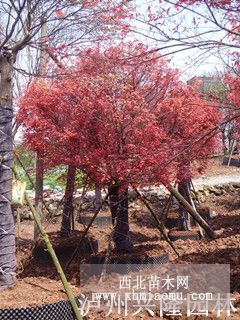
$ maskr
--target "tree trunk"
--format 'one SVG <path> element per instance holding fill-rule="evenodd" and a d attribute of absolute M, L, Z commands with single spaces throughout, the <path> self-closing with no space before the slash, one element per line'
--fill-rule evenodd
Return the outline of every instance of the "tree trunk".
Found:
<path fill-rule="evenodd" d="M 1 52 L 0 59 L 1 74 L 0 87 L 0 290 L 6 288 L 10 285 L 15 284 L 16 280 L 15 275 L 16 268 L 15 245 L 15 232 L 14 219 L 11 207 L 12 185 L 13 146 L 12 127 L 13 110 L 12 101 L 12 81 L 13 65 L 14 59 L 12 53 L 6 50 Z"/>
<path fill-rule="evenodd" d="M 95 194 L 94 205 L 94 209 L 97 210 L 99 209 L 97 208 L 100 208 L 102 204 L 102 197 L 101 188 L 100 188 L 96 186 L 95 189 Z"/>
<path fill-rule="evenodd" d="M 193 207 L 189 204 L 175 188 L 171 185 L 171 184 L 167 186 L 167 188 L 174 196 L 179 202 L 183 204 L 188 211 L 192 218 L 197 221 L 200 226 L 205 230 L 210 239 L 214 239 L 216 238 L 216 234 L 212 229 L 206 222 Z"/>
<path fill-rule="evenodd" d="M 115 220 L 117 216 L 118 205 L 119 203 L 118 193 L 119 189 L 118 185 L 114 184 L 115 185 L 110 186 L 108 190 L 109 194 L 110 211 L 111 211 L 112 223 L 113 227 L 115 224 Z"/>
<path fill-rule="evenodd" d="M 180 222 L 181 230 L 185 230 L 185 231 L 190 229 L 190 221 L 188 213 L 183 205 L 184 204 L 179 203 L 179 208 Z M 189 191 L 190 179 L 184 179 L 178 183 L 178 191 L 189 204 L 191 204 L 190 196 Z"/>
<path fill-rule="evenodd" d="M 64 204 L 62 220 L 61 227 L 61 235 L 64 236 L 69 236 L 69 235 L 71 231 L 71 223 L 73 216 L 73 197 L 75 181 L 76 173 L 76 167 L 71 165 L 69 165 L 68 169 L 67 178 L 67 182 L 65 191 Z"/>
<path fill-rule="evenodd" d="M 109 188 L 110 205 L 112 220 L 114 226 L 113 239 L 115 246 L 116 252 L 133 252 L 133 245 L 130 238 L 129 228 L 128 213 L 128 187 L 121 191 L 120 186 L 115 184 Z"/>

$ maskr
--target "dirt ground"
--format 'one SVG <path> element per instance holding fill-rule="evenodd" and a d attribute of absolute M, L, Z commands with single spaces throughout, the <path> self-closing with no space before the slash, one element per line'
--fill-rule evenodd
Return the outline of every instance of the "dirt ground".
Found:
<path fill-rule="evenodd" d="M 202 239 L 198 241 L 188 240 L 178 240 L 173 243 L 180 256 L 179 258 L 165 240 L 160 240 L 160 233 L 156 228 L 153 219 L 147 209 L 138 201 L 130 205 L 130 223 L 131 237 L 135 247 L 141 246 L 141 251 L 149 256 L 160 255 L 168 251 L 170 263 L 219 264 L 230 264 L 231 268 L 231 290 L 232 296 L 236 299 L 235 304 L 240 309 L 240 190 L 236 189 L 230 193 L 220 196 L 211 195 L 207 199 L 204 205 L 209 207 L 211 211 L 215 211 L 215 216 L 210 220 L 209 224 L 217 232 L 217 238 L 213 240 Z M 65 295 L 57 273 L 53 267 L 50 260 L 39 256 L 33 255 L 33 221 L 22 221 L 19 232 L 17 257 L 18 267 L 18 282 L 17 286 L 0 293 L 0 308 L 21 307 L 54 302 L 65 299 Z M 88 257 L 81 257 L 77 256 L 73 261 L 69 268 L 66 269 L 66 265 L 72 253 L 73 252 L 69 251 L 59 256 L 60 261 L 65 270 L 67 277 L 71 284 L 75 294 L 80 294 L 79 283 L 79 264 L 81 259 L 88 261 Z M 99 226 L 93 225 L 90 233 L 94 238 L 98 240 L 100 252 L 106 250 L 108 243 L 109 236 L 111 232 L 111 226 Z M 216 158 L 205 174 L 208 176 L 214 176 L 224 174 L 232 174 L 240 169 L 233 166 L 222 166 L 220 160 Z M 59 231 L 60 218 L 55 218 L 46 222 L 45 225 L 47 232 L 55 232 Z M 126 319 L 118 314 L 112 314 L 106 318 L 104 314 L 95 312 L 87 316 L 86 319 Z M 128 315 L 127 319 L 152 319 L 154 318 L 144 311 L 134 318 Z M 240 314 L 235 314 L 228 318 L 223 316 L 217 319 L 240 319 Z M 76 230 L 83 231 L 83 226 L 76 222 Z M 192 319 L 201 319 L 200 315 Z M 208 316 L 207 319 L 215 319 L 214 317 Z M 158 208 L 155 208 L 155 212 L 158 213 Z M 165 319 L 171 319 L 167 315 Z M 184 315 L 179 319 L 185 319 Z M 102 216 L 107 214 L 103 211 Z M 80 239 L 76 239 L 76 244 L 79 240 Z"/>

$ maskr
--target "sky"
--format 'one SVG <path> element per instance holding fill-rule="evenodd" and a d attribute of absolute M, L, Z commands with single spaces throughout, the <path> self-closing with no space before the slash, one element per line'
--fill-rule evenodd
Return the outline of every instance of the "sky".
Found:
<path fill-rule="evenodd" d="M 174 18 L 175 22 L 171 16 L 171 10 L 166 18 L 165 25 L 158 28 L 160 32 L 154 32 L 155 29 L 150 30 L 148 25 L 139 21 L 146 19 L 149 5 L 151 5 L 152 11 L 153 14 L 157 14 L 161 8 L 158 0 L 137 0 L 133 1 L 136 8 L 135 13 L 137 17 L 132 24 L 132 27 L 136 32 L 131 33 L 130 39 L 137 39 L 153 48 L 160 48 L 163 46 L 169 45 L 169 42 L 162 41 L 161 31 L 164 33 L 170 33 L 175 36 L 175 34 L 171 33 L 175 23 L 179 24 L 180 28 L 188 27 L 189 29 L 188 33 L 193 34 L 200 31 L 214 31 L 214 27 L 207 24 L 201 24 L 195 31 L 192 23 L 194 18 L 194 14 L 190 13 Z M 181 78 L 182 81 L 186 82 L 195 76 L 223 74 L 225 69 L 225 64 L 216 52 L 209 52 L 209 50 L 190 49 L 185 51 L 179 52 L 173 55 L 168 55 L 166 58 L 170 60 L 169 65 L 180 70 Z M 21 56 L 21 66 L 24 60 L 25 69 L 33 69 L 30 67 L 36 63 L 36 56 L 32 56 L 30 60 L 29 52 L 26 49 Z M 211 37 L 209 38 L 214 40 L 219 39 L 225 35 L 221 32 L 213 32 Z M 22 76 L 20 79 L 20 88 L 27 84 L 27 77 Z M 203 7 L 199 7 L 199 13 L 205 14 Z M 169 52 L 167 50 L 161 51 L 158 52 L 163 53 Z M 224 54 L 224 59 L 228 59 L 227 54 Z M 21 133 L 18 133 L 17 138 L 21 137 Z M 200 40 L 204 40 L 202 36 Z M 174 42 L 170 42 L 170 44 L 174 44 Z"/>
<path fill-rule="evenodd" d="M 152 47 L 159 48 L 180 42 L 166 42 L 163 33 L 175 37 L 182 36 L 182 34 L 190 35 L 191 36 L 197 33 L 208 32 L 208 33 L 197 38 L 199 41 L 203 41 L 207 39 L 217 41 L 221 39 L 227 40 L 225 32 L 219 30 L 215 25 L 207 23 L 206 25 L 202 19 L 196 20 L 200 17 L 190 12 L 173 16 L 173 11 L 170 10 L 164 25 L 160 24 L 156 32 L 156 28 L 149 29 L 149 25 L 148 25 L 139 21 L 145 20 L 149 11 L 149 6 L 151 6 L 151 13 L 157 15 L 161 9 L 157 0 L 136 0 L 134 1 L 136 8 L 137 21 L 135 20 L 132 25 L 136 32 L 132 37 L 136 38 Z M 166 57 L 171 60 L 169 64 L 175 68 L 180 69 L 183 82 L 197 75 L 200 76 L 204 75 L 221 74 L 225 72 L 225 62 L 229 60 L 228 54 L 225 49 L 221 49 L 221 56 L 219 55 L 219 51 L 215 49 L 210 51 L 209 48 L 203 50 L 197 49 L 189 49 Z M 197 12 L 205 16 L 209 15 L 203 5 L 197 8 Z M 174 28 L 179 23 L 179 34 L 173 32 Z M 169 52 L 176 49 L 170 48 L 159 52 L 164 53 Z M 199 25 L 194 26 L 193 21 L 197 21 L 199 21 Z M 182 29 L 184 33 L 180 33 Z"/>

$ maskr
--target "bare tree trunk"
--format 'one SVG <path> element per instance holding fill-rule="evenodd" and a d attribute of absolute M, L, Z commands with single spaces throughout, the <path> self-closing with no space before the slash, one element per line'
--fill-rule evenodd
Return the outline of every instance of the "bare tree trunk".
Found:
<path fill-rule="evenodd" d="M 12 185 L 13 146 L 12 127 L 13 112 L 12 99 L 12 79 L 14 58 L 11 52 L 7 50 L 0 52 L 0 68 L 1 72 L 0 89 L 0 290 L 6 288 L 10 285 L 15 284 L 16 280 L 15 275 L 16 268 L 15 247 L 15 232 L 14 219 L 11 207 Z"/>
<path fill-rule="evenodd" d="M 98 209 L 102 204 L 102 195 L 101 188 L 100 188 L 96 186 L 95 189 L 95 197 L 94 201 L 95 199 L 94 204 L 95 210 L 99 210 Z"/>
<path fill-rule="evenodd" d="M 35 191 L 35 207 L 41 218 L 41 222 L 43 219 L 43 190 L 44 168 L 44 162 L 42 157 L 37 151 L 36 156 L 36 170 Z M 40 38 L 41 44 L 40 49 L 39 70 L 39 76 L 44 76 L 46 71 L 47 56 L 47 52 L 46 37 L 47 36 L 46 23 L 45 19 L 43 16 L 41 23 L 42 21 L 41 32 L 41 40 Z M 34 240 L 36 240 L 39 235 L 39 232 L 37 224 L 35 222 L 34 229 Z"/>
<path fill-rule="evenodd" d="M 190 220 L 188 213 L 185 208 L 180 202 L 179 204 L 179 208 L 180 222 L 181 230 L 189 230 L 190 228 L 190 223 L 189 218 Z M 190 179 L 184 179 L 178 183 L 178 191 L 184 198 L 190 205 L 191 203 L 190 195 L 189 193 L 189 189 Z"/>
<path fill-rule="evenodd" d="M 118 252 L 133 252 L 133 245 L 130 238 L 129 228 L 128 213 L 128 188 L 125 188 L 122 192 L 119 185 L 115 184 L 109 188 L 110 206 L 114 228 L 113 236 L 113 240 L 115 245 L 115 250 Z"/>
<path fill-rule="evenodd" d="M 69 236 L 69 235 L 71 231 L 71 223 L 73 215 L 73 198 L 75 181 L 76 173 L 76 167 L 71 165 L 69 165 L 68 169 L 67 178 L 67 182 L 65 191 L 64 204 L 62 220 L 61 227 L 61 235 L 64 236 Z"/>
<path fill-rule="evenodd" d="M 117 216 L 118 204 L 119 204 L 118 193 L 118 185 L 114 184 L 108 188 L 109 198 L 110 209 L 112 218 L 112 225 L 116 224 L 115 223 L 115 220 Z"/>
<path fill-rule="evenodd" d="M 205 230 L 210 239 L 214 239 L 216 238 L 216 234 L 212 229 L 206 222 L 193 207 L 189 204 L 175 188 L 174 188 L 171 184 L 166 187 L 174 196 L 177 200 L 183 204 L 190 214 L 194 220 L 196 220 L 201 227 Z"/>

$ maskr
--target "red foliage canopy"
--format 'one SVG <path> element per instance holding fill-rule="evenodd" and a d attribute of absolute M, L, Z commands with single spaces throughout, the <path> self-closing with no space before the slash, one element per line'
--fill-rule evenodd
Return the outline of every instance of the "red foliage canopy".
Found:
<path fill-rule="evenodd" d="M 56 79 L 45 81 L 38 79 L 34 81 L 21 100 L 18 118 L 24 125 L 24 133 L 25 141 L 29 148 L 40 151 L 46 159 L 47 165 L 52 166 L 62 164 L 73 164 L 85 171 L 98 183 L 110 183 L 114 181 L 146 185 L 150 183 L 168 182 L 176 176 L 183 164 L 194 159 L 204 158 L 213 150 L 215 141 L 208 133 L 210 128 L 216 125 L 218 120 L 216 109 L 212 104 L 201 99 L 197 86 L 188 86 L 183 84 L 178 80 L 176 71 L 169 68 L 165 60 L 156 58 L 156 53 L 146 54 L 147 48 L 140 44 L 129 43 L 128 46 L 116 46 L 103 51 L 98 48 L 82 52 L 74 67 L 64 75 L 59 75 Z M 205 135 L 201 140 L 200 134 Z"/>

